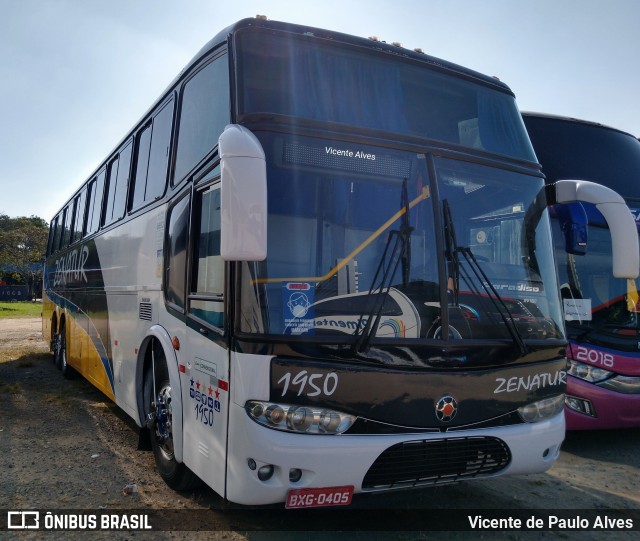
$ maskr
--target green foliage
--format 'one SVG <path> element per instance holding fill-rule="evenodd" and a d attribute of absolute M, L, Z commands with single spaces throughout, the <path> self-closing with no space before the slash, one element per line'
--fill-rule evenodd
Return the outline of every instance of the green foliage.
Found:
<path fill-rule="evenodd" d="M 34 286 L 41 281 L 48 234 L 48 225 L 46 221 L 36 216 L 11 218 L 4 214 L 0 214 L 0 278 L 8 282 L 25 284 L 29 286 L 30 294 L 34 293 Z"/>

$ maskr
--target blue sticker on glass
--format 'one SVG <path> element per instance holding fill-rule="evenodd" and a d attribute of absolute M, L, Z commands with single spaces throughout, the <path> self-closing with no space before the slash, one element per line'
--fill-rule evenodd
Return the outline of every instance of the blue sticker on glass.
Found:
<path fill-rule="evenodd" d="M 297 335 L 302 334 L 314 333 L 314 312 L 313 308 L 315 287 L 314 284 L 299 282 L 289 282 L 283 284 L 283 310 L 285 334 Z"/>

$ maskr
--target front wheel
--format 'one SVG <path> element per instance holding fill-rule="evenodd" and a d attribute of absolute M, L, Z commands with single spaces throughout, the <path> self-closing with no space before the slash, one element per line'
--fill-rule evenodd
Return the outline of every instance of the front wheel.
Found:
<path fill-rule="evenodd" d="M 155 362 L 150 364 L 145 377 L 144 392 L 147 416 L 147 424 L 151 434 L 151 445 L 158 471 L 168 486 L 177 491 L 183 491 L 196 487 L 200 482 L 199 478 L 184 464 L 176 461 L 174 451 L 172 399 L 172 391 L 165 358 L 160 346 L 157 342 L 152 345 L 152 353 Z M 153 364 L 155 364 L 155 379 L 153 373 Z"/>

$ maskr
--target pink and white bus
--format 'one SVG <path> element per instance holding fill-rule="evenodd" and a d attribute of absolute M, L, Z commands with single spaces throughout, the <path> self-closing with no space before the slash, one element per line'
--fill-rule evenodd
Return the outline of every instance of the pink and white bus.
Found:
<path fill-rule="evenodd" d="M 584 254 L 567 253 L 565 244 L 563 216 L 557 211 L 552 217 L 552 228 L 563 302 L 564 316 L 569 341 L 568 354 L 569 361 L 566 409 L 567 429 L 572 430 L 634 427 L 640 427 L 640 309 L 635 281 L 616 278 L 610 272 L 612 241 L 603 216 L 593 204 L 581 203 L 577 211 L 582 212 L 587 246 Z M 565 178 L 580 178 L 606 185 L 624 197 L 636 222 L 640 223 L 640 142 L 632 135 L 600 124 L 562 117 L 529 113 L 523 113 L 524 120 L 538 158 L 549 183 Z"/>

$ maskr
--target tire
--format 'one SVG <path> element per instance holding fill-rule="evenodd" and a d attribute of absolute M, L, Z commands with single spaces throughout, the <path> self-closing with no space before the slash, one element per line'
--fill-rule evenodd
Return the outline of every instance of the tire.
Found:
<path fill-rule="evenodd" d="M 52 361 L 54 365 L 58 366 L 58 360 L 60 349 L 60 333 L 55 332 L 51 341 Z"/>
<path fill-rule="evenodd" d="M 66 358 L 66 331 L 64 321 L 60 325 L 59 330 L 54 337 L 54 362 L 57 368 L 60 370 L 62 365 L 62 361 L 63 353 Z"/>
<path fill-rule="evenodd" d="M 147 412 L 148 425 L 150 432 L 151 446 L 154 456 L 157 470 L 167 485 L 177 491 L 186 491 L 201 484 L 200 480 L 185 464 L 177 462 L 174 453 L 172 408 L 171 407 L 171 388 L 166 361 L 162 348 L 158 342 L 154 341 L 151 351 L 155 357 L 155 392 L 154 390 L 153 363 L 149 362 L 145 377 L 144 386 L 145 411 Z"/>
<path fill-rule="evenodd" d="M 56 365 L 61 371 L 63 376 L 67 379 L 73 379 L 75 375 L 75 370 L 68 364 L 67 359 L 66 325 L 63 323 L 61 327 L 61 331 L 58 336 L 58 344 L 56 360 Z"/>

